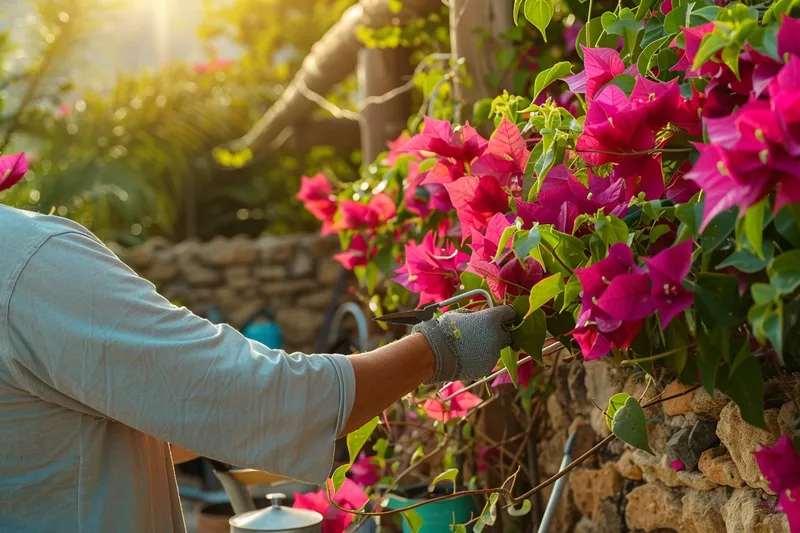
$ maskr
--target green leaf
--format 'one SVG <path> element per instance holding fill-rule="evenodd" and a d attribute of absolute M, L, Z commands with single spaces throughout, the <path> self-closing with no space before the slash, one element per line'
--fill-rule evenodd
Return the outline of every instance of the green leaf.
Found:
<path fill-rule="evenodd" d="M 529 231 L 523 231 L 516 233 L 514 241 L 513 249 L 517 257 L 521 260 L 523 260 L 529 256 L 531 251 L 537 248 L 540 242 L 540 235 L 538 229 L 535 228 Z"/>
<path fill-rule="evenodd" d="M 729 330 L 726 328 L 718 328 L 710 331 L 707 335 L 701 331 L 697 333 L 697 362 L 701 375 L 701 381 L 706 391 L 711 395 L 716 385 L 719 363 L 723 355 L 717 343 L 729 343 Z"/>
<path fill-rule="evenodd" d="M 456 468 L 451 468 L 446 470 L 438 475 L 434 479 L 430 484 L 429 488 L 429 492 L 433 492 L 434 488 L 443 481 L 449 481 L 453 483 L 454 491 L 455 491 L 456 480 L 459 473 L 459 470 Z"/>
<path fill-rule="evenodd" d="M 665 334 L 666 346 L 667 350 L 674 353 L 664 359 L 664 364 L 674 371 L 676 375 L 680 376 L 686 364 L 688 356 L 689 336 L 689 332 L 687 327 L 683 320 L 677 319 L 673 319 L 666 329 Z"/>
<path fill-rule="evenodd" d="M 634 14 L 630 8 L 623 8 L 617 16 L 610 12 L 605 12 L 601 17 L 601 22 L 606 33 L 610 35 L 617 35 L 623 37 L 625 45 L 624 51 L 628 51 L 632 49 L 638 33 L 642 28 L 642 23 Z"/>
<path fill-rule="evenodd" d="M 738 290 L 738 281 L 735 277 L 723 274 L 711 273 L 702 273 L 697 276 L 697 280 L 694 285 L 695 297 L 695 303 L 699 317 L 708 328 L 733 326 L 745 317 L 745 311 Z"/>
<path fill-rule="evenodd" d="M 691 6 L 687 3 L 676 6 L 673 6 L 673 8 L 664 20 L 664 29 L 670 34 L 677 34 L 681 32 L 681 26 L 685 27 L 688 26 L 688 12 Z"/>
<path fill-rule="evenodd" d="M 499 497 L 499 493 L 492 493 L 481 514 L 479 521 L 486 525 L 494 525 L 497 516 L 496 507 Z"/>
<path fill-rule="evenodd" d="M 343 465 L 336 469 L 331 479 L 332 479 L 335 491 L 338 491 L 344 481 L 346 473 L 348 472 L 352 464 L 356 461 L 361 450 L 379 423 L 379 418 L 375 417 L 360 428 L 347 436 L 347 446 L 350 460 L 348 464 Z"/>
<path fill-rule="evenodd" d="M 748 358 L 753 357 L 750 348 L 750 337 L 749 332 L 745 329 L 745 337 L 735 341 L 734 349 L 733 351 L 735 354 L 730 364 L 729 376 L 733 374 L 742 362 L 743 362 Z"/>
<path fill-rule="evenodd" d="M 529 308 L 528 313 L 529 315 L 554 298 L 564 290 L 564 282 L 563 277 L 559 274 L 554 274 L 541 280 L 532 287 L 529 296 Z"/>
<path fill-rule="evenodd" d="M 540 72 L 536 77 L 534 83 L 534 90 L 532 99 L 535 101 L 544 89 L 550 85 L 551 83 L 564 77 L 571 73 L 571 64 L 567 60 L 556 64 L 551 67 Z"/>
<path fill-rule="evenodd" d="M 532 506 L 530 500 L 527 499 L 522 502 L 522 506 L 518 509 L 513 506 L 508 507 L 508 511 L 509 515 L 517 517 L 518 516 L 522 516 L 527 515 L 531 510 Z"/>
<path fill-rule="evenodd" d="M 719 214 L 707 225 L 701 236 L 702 244 L 704 253 L 709 253 L 725 242 L 734 230 L 736 225 L 737 215 L 736 210 L 730 210 Z"/>
<path fill-rule="evenodd" d="M 730 266 L 745 273 L 754 273 L 763 270 L 772 259 L 774 253 L 774 249 L 771 243 L 764 243 L 762 247 L 762 258 L 748 250 L 741 250 L 733 253 L 717 265 L 715 269 L 720 270 Z"/>
<path fill-rule="evenodd" d="M 497 261 L 505 252 L 509 239 L 511 239 L 516 232 L 518 228 L 514 225 L 510 225 L 504 229 L 498 242 L 497 251 L 494 258 L 494 261 Z"/>
<path fill-rule="evenodd" d="M 579 279 L 573 274 L 569 279 L 565 287 L 564 294 L 564 301 L 560 311 L 564 311 L 566 309 L 572 304 L 577 302 L 581 291 L 582 291 L 582 286 Z"/>
<path fill-rule="evenodd" d="M 541 33 L 545 42 L 547 42 L 546 30 L 552 18 L 554 9 L 548 0 L 525 0 L 524 11 L 525 16 Z"/>
<path fill-rule="evenodd" d="M 654 455 L 649 446 L 645 414 L 643 408 L 635 398 L 629 397 L 624 405 L 617 410 L 614 416 L 612 427 L 613 434 L 632 446 L 636 448 L 647 452 Z"/>
<path fill-rule="evenodd" d="M 451 529 L 452 533 L 467 533 L 467 528 L 463 525 L 454 525 L 456 526 L 451 526 Z"/>
<path fill-rule="evenodd" d="M 629 98 L 637 81 L 633 76 L 626 74 L 620 74 L 609 81 L 606 85 L 613 85 L 619 87 Z"/>
<path fill-rule="evenodd" d="M 764 259 L 762 240 L 764 224 L 764 218 L 766 207 L 766 198 L 751 207 L 747 210 L 744 216 L 744 233 L 753 249 L 761 259 Z"/>
<path fill-rule="evenodd" d="M 500 357 L 515 387 L 516 387 L 517 383 L 518 361 L 519 357 L 517 352 L 510 347 L 507 347 L 500 351 Z"/>
<path fill-rule="evenodd" d="M 423 524 L 423 520 L 421 516 L 416 511 L 412 509 L 401 513 L 406 522 L 409 526 L 412 533 L 418 533 Z"/>
<path fill-rule="evenodd" d="M 757 359 L 751 356 L 741 361 L 736 369 L 729 377 L 725 374 L 720 374 L 719 390 L 731 397 L 739 408 L 743 419 L 750 424 L 764 430 L 768 430 L 764 416 L 764 396 L 765 388 L 761 371 L 761 367 Z"/>
<path fill-rule="evenodd" d="M 581 29 L 576 40 L 576 50 L 580 58 L 583 59 L 583 49 L 578 45 L 582 44 L 590 48 L 605 47 L 615 47 L 617 43 L 618 37 L 616 36 L 607 34 L 603 29 L 601 19 L 598 17 L 593 18 L 585 25 Z M 588 43 L 587 37 L 587 27 L 592 41 Z"/>
<path fill-rule="evenodd" d="M 800 204 L 790 204 L 782 208 L 778 213 L 775 218 L 774 224 L 776 229 L 780 235 L 792 244 L 792 246 L 800 248 Z"/>
<path fill-rule="evenodd" d="M 546 317 L 543 311 L 539 309 L 529 315 L 528 310 L 529 301 L 527 297 L 522 296 L 516 298 L 513 303 L 517 316 L 516 327 L 511 331 L 512 341 L 512 350 L 521 351 L 531 356 L 541 366 L 543 366 L 542 353 L 542 349 L 547 331 Z"/>
<path fill-rule="evenodd" d="M 653 56 L 670 40 L 671 36 L 664 36 L 646 45 L 642 52 L 641 52 L 637 61 L 637 69 L 642 76 L 646 76 L 650 74 L 652 61 Z"/>
<path fill-rule="evenodd" d="M 480 288 L 483 284 L 484 279 L 476 274 L 472 273 L 473 272 L 464 271 L 460 277 L 461 282 L 464 287 L 464 292 Z"/>
<path fill-rule="evenodd" d="M 800 285 L 800 250 L 791 250 L 775 257 L 768 267 L 768 271 L 772 286 L 777 290 L 779 294 L 792 294 Z"/>
<path fill-rule="evenodd" d="M 720 50 L 721 50 L 729 43 L 729 38 L 724 36 L 715 30 L 705 35 L 702 40 L 699 48 L 692 65 L 692 70 L 697 70 L 711 58 L 715 54 Z"/>
<path fill-rule="evenodd" d="M 781 301 L 776 305 L 772 306 L 771 310 L 764 319 L 763 324 L 763 329 L 764 333 L 774 348 L 779 358 L 782 359 L 783 343 L 783 306 Z"/>
<path fill-rule="evenodd" d="M 550 272 L 556 271 L 564 273 L 566 275 L 571 275 L 574 270 L 585 263 L 586 259 L 584 252 L 585 246 L 581 240 L 573 236 L 559 232 L 553 228 L 553 226 L 548 225 L 538 227 L 541 238 L 539 249 L 544 260 L 546 269 Z"/>
<path fill-rule="evenodd" d="M 649 12 L 651 7 L 655 0 L 641 0 L 637 8 L 636 15 L 636 20 L 640 21 L 644 19 L 645 15 Z"/>
<path fill-rule="evenodd" d="M 606 421 L 609 428 L 611 431 L 614 417 L 618 410 L 622 408 L 630 397 L 629 394 L 622 392 L 623 393 L 618 393 L 609 398 L 606 414 Z"/>
<path fill-rule="evenodd" d="M 595 223 L 594 228 L 596 233 L 609 248 L 618 243 L 627 243 L 629 234 L 627 225 L 620 219 L 613 215 L 601 215 Z"/>
<path fill-rule="evenodd" d="M 672 38 L 666 31 L 660 18 L 658 16 L 649 18 L 645 26 L 644 33 L 640 47 L 645 48 L 655 41 L 668 37 Z"/>
<path fill-rule="evenodd" d="M 756 304 L 759 305 L 767 305 L 775 302 L 778 298 L 778 293 L 771 285 L 764 283 L 756 282 L 751 287 L 751 293 Z"/>
<path fill-rule="evenodd" d="M 523 0 L 515 0 L 514 2 L 513 13 L 513 17 L 514 23 L 517 27 L 519 25 L 518 18 L 519 13 L 520 9 L 522 6 Z"/>

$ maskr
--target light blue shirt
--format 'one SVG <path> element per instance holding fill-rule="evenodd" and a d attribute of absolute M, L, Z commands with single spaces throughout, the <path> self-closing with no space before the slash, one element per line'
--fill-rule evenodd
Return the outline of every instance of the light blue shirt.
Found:
<path fill-rule="evenodd" d="M 38 215 L 0 206 L 0 532 L 29 533 L 184 532 L 184 527 L 168 442 L 220 461 L 321 484 L 330 472 L 334 442 L 349 416 L 355 393 L 355 377 L 346 356 L 287 354 L 249 340 L 227 325 L 216 326 L 159 296 L 152 284 L 136 275 L 83 227 L 59 217 Z"/>

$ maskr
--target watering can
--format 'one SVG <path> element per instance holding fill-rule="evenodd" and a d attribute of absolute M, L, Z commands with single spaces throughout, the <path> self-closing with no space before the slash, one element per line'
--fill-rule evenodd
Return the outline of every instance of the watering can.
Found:
<path fill-rule="evenodd" d="M 250 315 L 246 321 L 242 329 L 242 334 L 249 339 L 259 342 L 272 349 L 281 350 L 283 346 L 281 330 L 275 319 L 273 314 L 270 310 L 265 308 L 257 311 Z"/>

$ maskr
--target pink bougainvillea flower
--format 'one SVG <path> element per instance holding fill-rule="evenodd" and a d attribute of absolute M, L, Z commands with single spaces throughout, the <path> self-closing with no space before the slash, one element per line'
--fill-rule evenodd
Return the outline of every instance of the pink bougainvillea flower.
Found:
<path fill-rule="evenodd" d="M 339 230 L 346 229 L 356 229 L 375 228 L 385 223 L 396 215 L 396 207 L 394 203 L 388 195 L 384 193 L 378 193 L 366 204 L 350 200 L 341 200 L 339 208 L 340 218 L 334 224 L 335 229 Z"/>
<path fill-rule="evenodd" d="M 779 495 L 779 502 L 789 521 L 789 525 L 792 532 L 800 531 L 800 455 L 788 437 L 784 433 L 773 447 L 767 448 L 759 447 L 754 453 L 760 470 L 765 479 L 769 482 L 769 488 Z"/>
<path fill-rule="evenodd" d="M 753 100 L 728 117 L 705 120 L 711 145 L 696 144 L 701 155 L 693 168 L 686 176 L 697 184 L 705 193 L 704 215 L 701 225 L 701 231 L 718 214 L 734 206 L 739 206 L 739 215 L 743 216 L 747 209 L 777 188 L 775 207 L 776 211 L 786 204 L 800 201 L 800 166 L 797 159 L 790 154 L 792 135 L 785 133 L 778 115 L 766 100 Z"/>
<path fill-rule="evenodd" d="M 694 297 L 693 293 L 684 288 L 682 283 L 691 269 L 692 255 L 692 242 L 687 240 L 663 251 L 651 258 L 643 258 L 648 270 L 648 275 L 652 284 L 651 291 L 653 302 L 660 315 L 662 328 L 666 328 L 673 318 L 679 314 L 693 303 Z"/>
<path fill-rule="evenodd" d="M 665 197 L 673 201 L 675 204 L 686 203 L 700 191 L 698 185 L 693 181 L 686 179 L 685 174 L 691 170 L 692 166 L 690 162 L 686 161 L 676 170 L 667 186 L 665 193 Z"/>
<path fill-rule="evenodd" d="M 530 383 L 534 376 L 540 372 L 540 368 L 536 367 L 532 359 L 518 364 L 517 373 L 517 384 L 522 387 L 526 388 L 530 387 Z M 504 372 L 494 379 L 491 385 L 493 389 L 505 384 L 512 384 L 510 375 L 506 372 Z M 526 353 L 519 353 L 519 360 L 528 357 Z"/>
<path fill-rule="evenodd" d="M 305 494 L 295 493 L 293 508 L 305 509 L 318 512 L 324 517 L 321 525 L 322 533 L 343 533 L 354 520 L 355 515 L 341 511 L 332 505 L 325 490 Z M 340 508 L 351 510 L 361 510 L 368 501 L 368 497 L 357 483 L 346 477 L 342 485 L 332 498 Z"/>
<path fill-rule="evenodd" d="M 388 166 L 394 166 L 400 157 L 412 157 L 416 159 L 422 159 L 422 157 L 419 153 L 412 151 L 404 151 L 403 149 L 410 139 L 410 137 L 405 131 L 393 141 L 388 142 L 387 146 L 389 149 L 383 161 L 384 164 Z"/>
<path fill-rule="evenodd" d="M 664 0 L 661 5 L 660 8 L 661 12 L 665 15 L 669 14 L 672 10 L 673 8 L 672 4 L 672 0 Z"/>
<path fill-rule="evenodd" d="M 359 485 L 363 487 L 368 487 L 376 484 L 380 479 L 380 469 L 375 456 L 367 456 L 363 451 L 357 460 L 352 464 L 348 473 L 353 480 Z"/>
<path fill-rule="evenodd" d="M 481 398 L 467 391 L 457 395 L 448 402 L 443 402 L 439 399 L 430 399 L 425 402 L 423 408 L 429 417 L 446 423 L 451 420 L 466 417 L 470 410 L 480 405 L 483 401 Z M 439 391 L 440 398 L 446 398 L 464 388 L 464 384 L 458 380 L 447 385 Z"/>
<path fill-rule="evenodd" d="M 370 246 L 365 236 L 359 233 L 354 236 L 347 250 L 334 255 L 334 259 L 341 263 L 346 269 L 351 270 L 358 266 L 366 266 L 376 251 Z"/>
<path fill-rule="evenodd" d="M 589 322 L 596 322 L 601 332 L 610 332 L 616 330 L 621 324 L 623 320 L 612 317 L 597 304 L 616 277 L 623 276 L 637 275 L 643 273 L 642 269 L 635 264 L 631 249 L 623 243 L 618 243 L 610 247 L 607 257 L 587 267 L 576 269 L 575 273 L 582 285 L 581 310 L 578 316 L 577 325 L 582 326 Z"/>
<path fill-rule="evenodd" d="M 580 214 L 593 214 L 602 209 L 607 214 L 619 215 L 627 210 L 627 204 L 623 198 L 624 181 L 613 178 L 600 178 L 591 173 L 588 177 L 588 188 L 570 172 L 565 165 L 557 165 L 547 174 L 535 201 L 531 203 L 516 200 L 517 214 L 523 221 L 526 227 L 532 227 L 533 223 L 553 224 L 559 232 L 572 234 L 575 220 Z"/>
<path fill-rule="evenodd" d="M 677 472 L 683 471 L 687 468 L 686 467 L 685 463 L 679 460 L 674 460 L 670 462 L 670 468 L 673 470 Z"/>
<path fill-rule="evenodd" d="M 411 160 L 408 164 L 408 174 L 405 181 L 405 206 L 408 211 L 424 218 L 430 213 L 429 200 L 430 195 L 427 189 L 423 187 L 422 182 L 428 176 L 426 172 L 419 173 L 419 163 Z"/>
<path fill-rule="evenodd" d="M 447 121 L 433 119 L 425 116 L 423 131 L 410 139 L 401 150 L 407 152 L 428 152 L 445 158 L 449 158 L 457 161 L 470 162 L 483 153 L 488 143 L 478 132 L 467 123 L 462 127 L 458 127 L 454 130 L 453 126 Z"/>
<path fill-rule="evenodd" d="M 336 198 L 332 193 L 332 187 L 330 183 L 324 175 L 320 173 L 312 177 L 303 176 L 301 179 L 301 187 L 296 197 L 303 202 L 307 210 L 319 220 L 324 221 L 329 220 L 335 213 L 337 209 L 336 202 Z"/>
<path fill-rule="evenodd" d="M 9 189 L 20 181 L 28 171 L 28 164 L 24 152 L 20 153 L 0 156 L 0 191 Z"/>
<path fill-rule="evenodd" d="M 621 88 L 612 85 L 604 88 L 587 112 L 583 132 L 577 142 L 577 149 L 581 156 L 591 165 L 601 165 L 607 163 L 616 163 L 615 176 L 626 181 L 626 197 L 630 198 L 644 191 L 647 199 L 659 199 L 664 190 L 663 173 L 657 158 L 659 154 L 626 155 L 631 152 L 645 152 L 655 148 L 655 137 L 653 128 L 648 123 L 649 111 L 661 109 L 659 105 L 651 103 L 637 107 L 632 104 Z"/>
<path fill-rule="evenodd" d="M 451 242 L 447 242 L 444 248 L 437 246 L 435 242 L 435 235 L 430 231 L 424 238 L 422 243 L 418 245 L 412 243 L 405 246 L 405 264 L 396 270 L 397 275 L 393 280 L 411 291 L 420 295 L 420 305 L 443 300 L 452 296 L 460 284 L 459 273 L 460 266 L 470 258 L 467 254 L 457 250 Z"/>
<path fill-rule="evenodd" d="M 488 470 L 490 461 L 496 463 L 500 453 L 498 447 L 488 447 L 482 443 L 479 443 L 477 447 L 477 459 L 476 457 L 477 469 L 480 472 L 484 472 Z"/>
<path fill-rule="evenodd" d="M 600 89 L 615 77 L 625 72 L 626 68 L 619 55 L 618 51 L 608 48 L 588 48 L 581 44 L 584 55 L 584 71 L 564 79 L 567 83 L 571 92 L 578 94 L 585 93 L 587 102 L 591 103 Z"/>
<path fill-rule="evenodd" d="M 466 176 L 458 180 L 445 185 L 462 226 L 462 243 L 470 235 L 473 228 L 482 232 L 486 227 L 489 219 L 497 213 L 506 213 L 509 209 L 509 202 L 510 196 L 494 176 Z"/>
<path fill-rule="evenodd" d="M 521 192 L 522 179 L 530 154 L 517 126 L 504 116 L 501 122 L 492 136 L 484 152 L 471 166 L 472 173 L 476 175 L 491 175 L 497 178 L 500 185 Z"/>
<path fill-rule="evenodd" d="M 472 227 L 472 240 L 470 246 L 472 252 L 470 263 L 481 261 L 492 262 L 497 254 L 499 243 L 504 230 L 511 225 L 506 216 L 501 213 L 498 213 L 491 217 L 487 225 L 486 230 L 482 233 Z M 511 247 L 511 242 L 507 242 L 506 248 Z"/>
<path fill-rule="evenodd" d="M 541 266 L 533 257 L 526 257 L 523 263 L 515 257 L 510 257 L 501 268 L 496 262 L 482 261 L 470 262 L 467 269 L 485 279 L 493 295 L 499 300 L 509 296 L 518 296 L 523 288 L 528 289 L 543 279 L 543 271 Z"/>
<path fill-rule="evenodd" d="M 627 322 L 620 325 L 616 330 L 609 332 L 601 332 L 596 324 L 591 324 L 586 326 L 576 327 L 572 332 L 573 337 L 579 345 L 585 361 L 595 360 L 604 357 L 610 352 L 612 348 L 627 349 L 641 330 L 643 321 L 641 321 Z"/>
<path fill-rule="evenodd" d="M 206 62 L 201 62 L 195 63 L 194 68 L 195 72 L 200 73 L 208 73 L 223 72 L 229 70 L 233 63 L 231 60 L 214 58 Z"/>
<path fill-rule="evenodd" d="M 630 97 L 631 107 L 642 111 L 648 124 L 652 129 L 658 129 L 672 120 L 681 100 L 680 90 L 676 79 L 668 82 L 656 82 L 638 75 Z"/>
<path fill-rule="evenodd" d="M 800 58 L 796 55 L 791 55 L 788 62 L 771 82 L 769 86 L 769 91 L 772 106 L 783 133 L 787 151 L 791 156 L 796 157 L 800 156 Z"/>

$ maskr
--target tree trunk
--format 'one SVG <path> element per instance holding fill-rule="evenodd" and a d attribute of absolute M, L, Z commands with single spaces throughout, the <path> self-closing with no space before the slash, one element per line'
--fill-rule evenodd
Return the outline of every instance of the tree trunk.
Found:
<path fill-rule="evenodd" d="M 387 143 L 397 138 L 406 127 L 411 105 L 410 92 L 405 92 L 386 101 L 369 105 L 363 109 L 361 120 L 362 163 L 369 166 L 387 147 Z M 359 90 L 363 98 L 379 97 L 404 84 L 413 73 L 410 62 L 410 52 L 404 48 L 384 49 L 365 49 L 359 52 L 358 78 Z"/>
<path fill-rule="evenodd" d="M 401 13 L 392 13 L 386 0 L 361 0 L 358 4 L 348 9 L 343 15 L 313 47 L 296 74 L 279 99 L 262 117 L 246 135 L 230 144 L 230 149 L 235 151 L 249 147 L 255 149 L 266 149 L 283 130 L 296 121 L 306 118 L 316 105 L 304 96 L 303 92 L 309 90 L 318 94 L 324 95 L 356 69 L 357 53 L 363 46 L 356 36 L 357 29 L 362 26 L 377 28 L 396 23 L 402 23 L 418 17 L 426 16 L 442 6 L 441 0 L 403 0 Z"/>
<path fill-rule="evenodd" d="M 455 58 L 464 58 L 466 65 L 467 73 L 471 79 L 471 87 L 459 82 L 455 87 L 455 96 L 465 104 L 466 119 L 470 117 L 473 104 L 481 99 L 495 97 L 499 91 L 488 82 L 487 77 L 493 73 L 502 75 L 500 89 L 510 89 L 511 73 L 499 73 L 495 59 L 503 44 L 498 37 L 513 27 L 513 0 L 451 0 L 450 18 L 451 52 Z"/>

